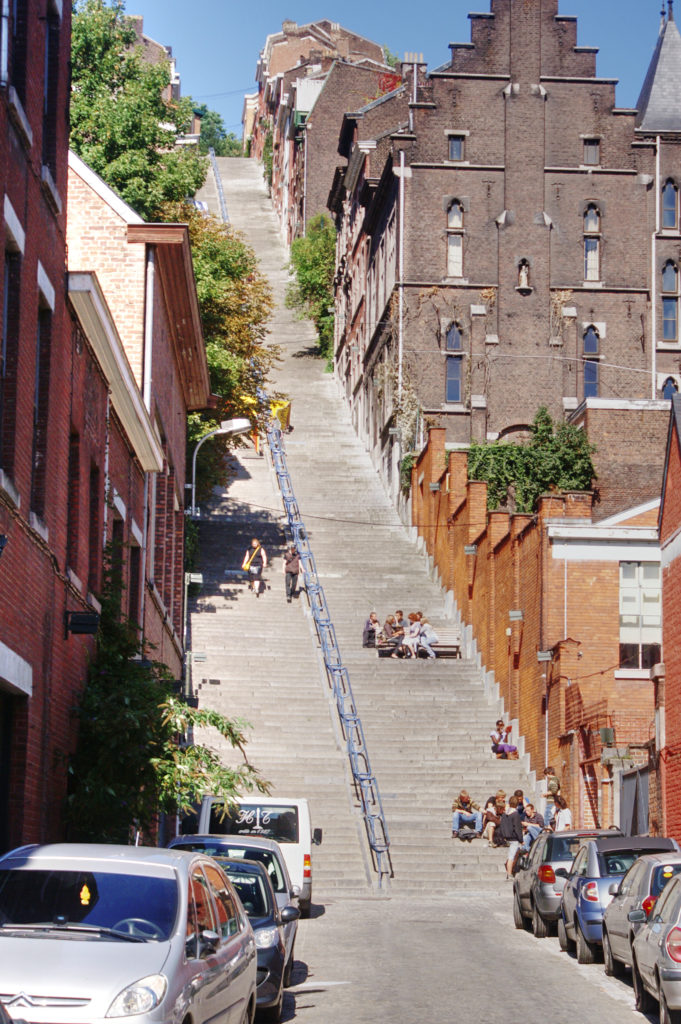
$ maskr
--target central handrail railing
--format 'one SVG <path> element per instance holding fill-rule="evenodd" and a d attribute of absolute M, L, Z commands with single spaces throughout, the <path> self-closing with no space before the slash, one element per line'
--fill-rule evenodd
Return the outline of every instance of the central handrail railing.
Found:
<path fill-rule="evenodd" d="M 267 439 L 293 541 L 299 554 L 307 597 L 321 647 L 327 679 L 334 698 L 346 747 L 356 793 L 360 801 L 374 869 L 377 873 L 379 886 L 393 875 L 388 831 L 377 782 L 372 770 L 361 721 L 354 699 L 348 670 L 344 665 L 322 585 L 319 581 L 315 561 L 295 496 L 286 461 L 281 430 L 270 423 L 267 429 Z"/>

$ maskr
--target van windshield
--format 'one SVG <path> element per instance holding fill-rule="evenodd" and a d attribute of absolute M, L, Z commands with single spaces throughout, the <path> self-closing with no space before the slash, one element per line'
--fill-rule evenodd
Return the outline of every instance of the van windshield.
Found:
<path fill-rule="evenodd" d="M 299 830 L 298 809 L 294 806 L 245 803 L 228 809 L 226 814 L 224 804 L 216 803 L 211 806 L 210 824 L 208 831 L 212 834 L 229 834 L 233 835 L 256 834 L 272 839 L 282 844 L 299 842 Z"/>

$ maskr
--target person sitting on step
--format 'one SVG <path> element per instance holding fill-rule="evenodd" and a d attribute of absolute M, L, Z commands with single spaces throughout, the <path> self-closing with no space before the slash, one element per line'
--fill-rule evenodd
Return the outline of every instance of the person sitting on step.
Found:
<path fill-rule="evenodd" d="M 473 802 L 467 790 L 462 789 L 452 805 L 452 838 L 458 837 L 460 829 L 462 825 L 474 827 L 476 838 L 480 837 L 482 833 L 482 823 L 483 815 L 479 804 Z"/>

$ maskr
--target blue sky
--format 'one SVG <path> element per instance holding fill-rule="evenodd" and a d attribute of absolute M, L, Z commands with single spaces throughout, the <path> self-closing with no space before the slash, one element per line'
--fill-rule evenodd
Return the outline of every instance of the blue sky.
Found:
<path fill-rule="evenodd" d="M 489 0 L 457 0 L 447 3 L 425 0 L 386 4 L 368 0 L 328 0 L 322 5 L 304 0 L 286 0 L 285 5 L 273 0 L 260 0 L 252 5 L 224 0 L 127 0 L 127 14 L 143 14 L 145 34 L 173 48 L 182 82 L 182 91 L 222 114 L 226 127 L 240 136 L 243 93 L 253 90 L 256 61 L 268 34 L 278 31 L 284 18 L 303 24 L 323 18 L 339 21 L 344 26 L 387 47 L 401 58 L 406 51 L 421 52 L 431 69 L 448 59 L 448 42 L 470 40 L 469 10 L 489 11 Z M 659 30 L 661 0 L 559 0 L 559 13 L 578 16 L 578 45 L 598 46 L 597 70 L 600 77 L 618 78 L 617 101 L 620 107 L 635 105 Z M 681 1 L 676 8 L 681 19 Z"/>

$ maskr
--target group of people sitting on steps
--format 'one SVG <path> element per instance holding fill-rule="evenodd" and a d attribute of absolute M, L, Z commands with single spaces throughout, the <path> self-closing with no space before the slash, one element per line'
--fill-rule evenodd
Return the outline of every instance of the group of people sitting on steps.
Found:
<path fill-rule="evenodd" d="M 422 612 L 418 611 L 409 613 L 405 621 L 403 610 L 397 610 L 394 615 L 388 615 L 382 627 L 375 611 L 371 612 L 365 624 L 363 632 L 363 647 L 391 648 L 390 656 L 394 658 L 408 658 L 422 656 L 434 659 L 437 653 L 432 649 L 438 642 L 438 636 L 434 629 Z"/>
<path fill-rule="evenodd" d="M 507 799 L 505 791 L 500 789 L 485 802 L 484 809 L 472 800 L 467 790 L 461 790 L 452 805 L 452 838 L 468 839 L 485 838 L 489 846 L 507 848 L 506 865 L 506 877 L 511 879 L 515 864 L 521 850 L 528 851 L 540 833 L 545 830 L 563 831 L 572 827 L 571 813 L 566 801 L 560 794 L 560 782 L 552 766 L 544 769 L 546 807 L 543 815 L 524 795 L 522 789 L 518 789 Z"/>

